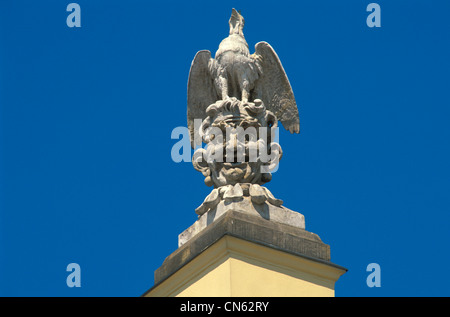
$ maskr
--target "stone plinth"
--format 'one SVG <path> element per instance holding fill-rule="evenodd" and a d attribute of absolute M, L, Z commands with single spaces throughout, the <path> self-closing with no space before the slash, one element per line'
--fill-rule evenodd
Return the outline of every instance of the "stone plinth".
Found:
<path fill-rule="evenodd" d="M 180 247 L 204 229 L 229 211 L 246 214 L 253 215 L 258 218 L 262 218 L 276 223 L 283 224 L 302 229 L 305 229 L 305 220 L 303 215 L 282 206 L 278 207 L 267 203 L 257 204 L 253 204 L 250 197 L 244 197 L 241 201 L 232 202 L 220 201 L 217 207 L 200 216 L 198 220 L 191 226 L 179 235 L 178 242 L 178 246 Z"/>
<path fill-rule="evenodd" d="M 347 269 L 330 262 L 330 249 L 317 235 L 302 228 L 289 225 L 285 223 L 268 220 L 259 215 L 233 210 L 228 210 L 190 238 L 171 254 L 155 272 L 155 286 L 143 295 L 146 296 L 334 296 L 334 284 Z"/>

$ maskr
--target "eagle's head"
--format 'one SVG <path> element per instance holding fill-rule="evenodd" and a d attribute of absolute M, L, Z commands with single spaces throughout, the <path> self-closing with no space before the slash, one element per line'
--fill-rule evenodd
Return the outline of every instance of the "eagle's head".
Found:
<path fill-rule="evenodd" d="M 237 11 L 236 11 L 233 7 L 232 12 L 229 22 L 230 28 L 230 35 L 234 34 L 238 34 L 239 35 L 244 36 L 243 31 L 244 23 L 244 19 L 242 15 Z"/>

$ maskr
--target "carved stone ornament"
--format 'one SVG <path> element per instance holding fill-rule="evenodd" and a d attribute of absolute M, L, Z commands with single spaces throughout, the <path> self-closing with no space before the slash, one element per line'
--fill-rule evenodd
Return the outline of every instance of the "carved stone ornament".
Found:
<path fill-rule="evenodd" d="M 267 42 L 259 42 L 255 47 L 255 53 L 251 55 L 243 33 L 244 19 L 234 8 L 229 22 L 231 34 L 221 42 L 214 59 L 208 50 L 199 51 L 192 62 L 188 83 L 188 101 L 187 116 L 192 148 L 200 147 L 193 153 L 193 166 L 205 176 L 205 184 L 214 188 L 201 205 L 196 209 L 196 213 L 201 215 L 209 211 L 214 211 L 221 201 L 226 204 L 236 203 L 245 199 L 255 205 L 267 204 L 280 208 L 283 202 L 272 195 L 269 190 L 261 185 L 271 180 L 272 174 L 282 156 L 281 146 L 276 142 L 276 133 L 279 120 L 290 133 L 299 133 L 300 129 L 298 110 L 292 89 L 277 54 Z M 202 142 L 206 144 L 206 148 L 201 148 Z"/>

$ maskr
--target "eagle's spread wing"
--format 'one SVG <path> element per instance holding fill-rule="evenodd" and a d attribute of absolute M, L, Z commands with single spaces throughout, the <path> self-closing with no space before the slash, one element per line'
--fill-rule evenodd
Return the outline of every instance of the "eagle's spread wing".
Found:
<path fill-rule="evenodd" d="M 217 101 L 216 98 L 216 92 L 214 86 L 214 82 L 208 66 L 211 58 L 211 53 L 207 50 L 202 50 L 197 53 L 191 65 L 188 82 L 187 107 L 187 113 L 188 127 L 190 134 L 191 145 L 193 148 L 197 145 L 201 145 L 201 139 L 194 140 L 194 119 L 199 119 L 204 120 L 206 116 L 206 108 L 211 104 Z"/>
<path fill-rule="evenodd" d="M 277 55 L 271 46 L 265 42 L 260 42 L 255 45 L 255 52 L 252 56 L 262 71 L 262 74 L 255 84 L 254 100 L 258 98 L 262 100 L 268 110 L 273 112 L 286 129 L 293 133 L 299 133 L 300 129 L 299 116 L 298 110 L 292 89 L 286 74 Z"/>

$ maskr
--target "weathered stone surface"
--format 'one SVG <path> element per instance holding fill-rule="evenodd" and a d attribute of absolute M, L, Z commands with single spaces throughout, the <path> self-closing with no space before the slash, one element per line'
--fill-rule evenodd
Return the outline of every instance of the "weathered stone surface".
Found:
<path fill-rule="evenodd" d="M 188 127 L 191 133 L 191 141 L 198 144 L 194 137 L 194 119 L 205 119 L 207 107 L 219 100 L 226 100 L 233 96 L 245 103 L 261 99 L 269 111 L 273 112 L 282 123 L 284 127 L 292 133 L 299 133 L 300 128 L 298 110 L 292 89 L 286 74 L 277 55 L 271 46 L 265 42 L 260 42 L 255 45 L 255 53 L 251 54 L 243 33 L 244 17 L 233 8 L 229 22 L 230 28 L 229 36 L 222 41 L 213 59 L 210 51 L 206 50 L 199 51 L 196 55 L 191 66 L 188 83 Z"/>
<path fill-rule="evenodd" d="M 195 148 L 203 142 L 208 146 L 197 148 L 192 159 L 193 166 L 205 176 L 205 184 L 215 188 L 195 211 L 200 215 L 213 210 L 222 202 L 228 203 L 241 200 L 243 196 L 251 198 L 251 202 L 256 205 L 267 204 L 280 207 L 283 202 L 275 197 L 264 187 L 259 186 L 271 180 L 272 176 L 271 172 L 275 170 L 282 155 L 281 146 L 274 140 L 279 120 L 290 133 L 299 133 L 300 128 L 298 107 L 290 83 L 279 59 L 272 47 L 267 42 L 258 42 L 255 47 L 255 53 L 251 54 L 243 33 L 244 17 L 233 8 L 229 23 L 230 28 L 229 36 L 221 42 L 214 59 L 209 51 L 204 50 L 197 53 L 191 65 L 188 82 L 187 118 L 192 147 Z"/>
<path fill-rule="evenodd" d="M 262 101 L 249 102 L 245 103 L 233 97 L 224 101 L 220 100 L 209 106 L 206 112 L 206 116 L 197 129 L 198 134 L 200 134 L 204 143 L 207 144 L 206 148 L 200 148 L 195 151 L 192 161 L 194 168 L 202 173 L 205 177 L 205 184 L 217 188 L 230 185 L 243 184 L 256 184 L 261 185 L 271 180 L 271 171 L 276 168 L 282 156 L 281 146 L 275 142 L 275 135 L 277 127 L 277 120 L 273 113 L 267 111 Z"/>
<path fill-rule="evenodd" d="M 237 184 L 223 186 L 213 189 L 211 193 L 207 196 L 201 206 L 196 209 L 196 213 L 201 216 L 205 213 L 216 209 L 220 202 L 222 202 L 227 206 L 234 202 L 239 202 L 243 200 L 247 200 L 247 204 L 238 207 L 251 210 L 255 209 L 262 213 L 262 207 L 266 205 L 271 205 L 275 207 L 281 207 L 283 201 L 275 198 L 270 191 L 266 188 L 257 184 L 243 183 L 235 183 Z"/>
<path fill-rule="evenodd" d="M 266 202 L 259 204 L 252 202 L 253 196 L 251 197 L 241 197 L 242 199 L 238 201 L 228 201 L 224 200 L 220 201 L 216 207 L 199 217 L 199 219 L 191 226 L 179 235 L 178 243 L 179 247 L 187 242 L 194 237 L 209 225 L 218 219 L 227 212 L 231 211 L 253 215 L 274 222 L 288 225 L 302 229 L 305 229 L 305 219 L 303 215 L 282 206 L 278 207 Z"/>
<path fill-rule="evenodd" d="M 265 219 L 259 215 L 255 215 L 234 210 L 229 210 L 216 219 L 165 259 L 164 263 L 155 272 L 155 283 L 161 282 L 225 235 L 229 235 L 249 241 L 308 258 L 317 261 L 323 261 L 330 264 L 330 250 L 329 245 L 323 243 L 318 235 L 307 231 L 301 228 L 286 224 Z M 206 219 L 209 217 L 205 214 Z"/>

